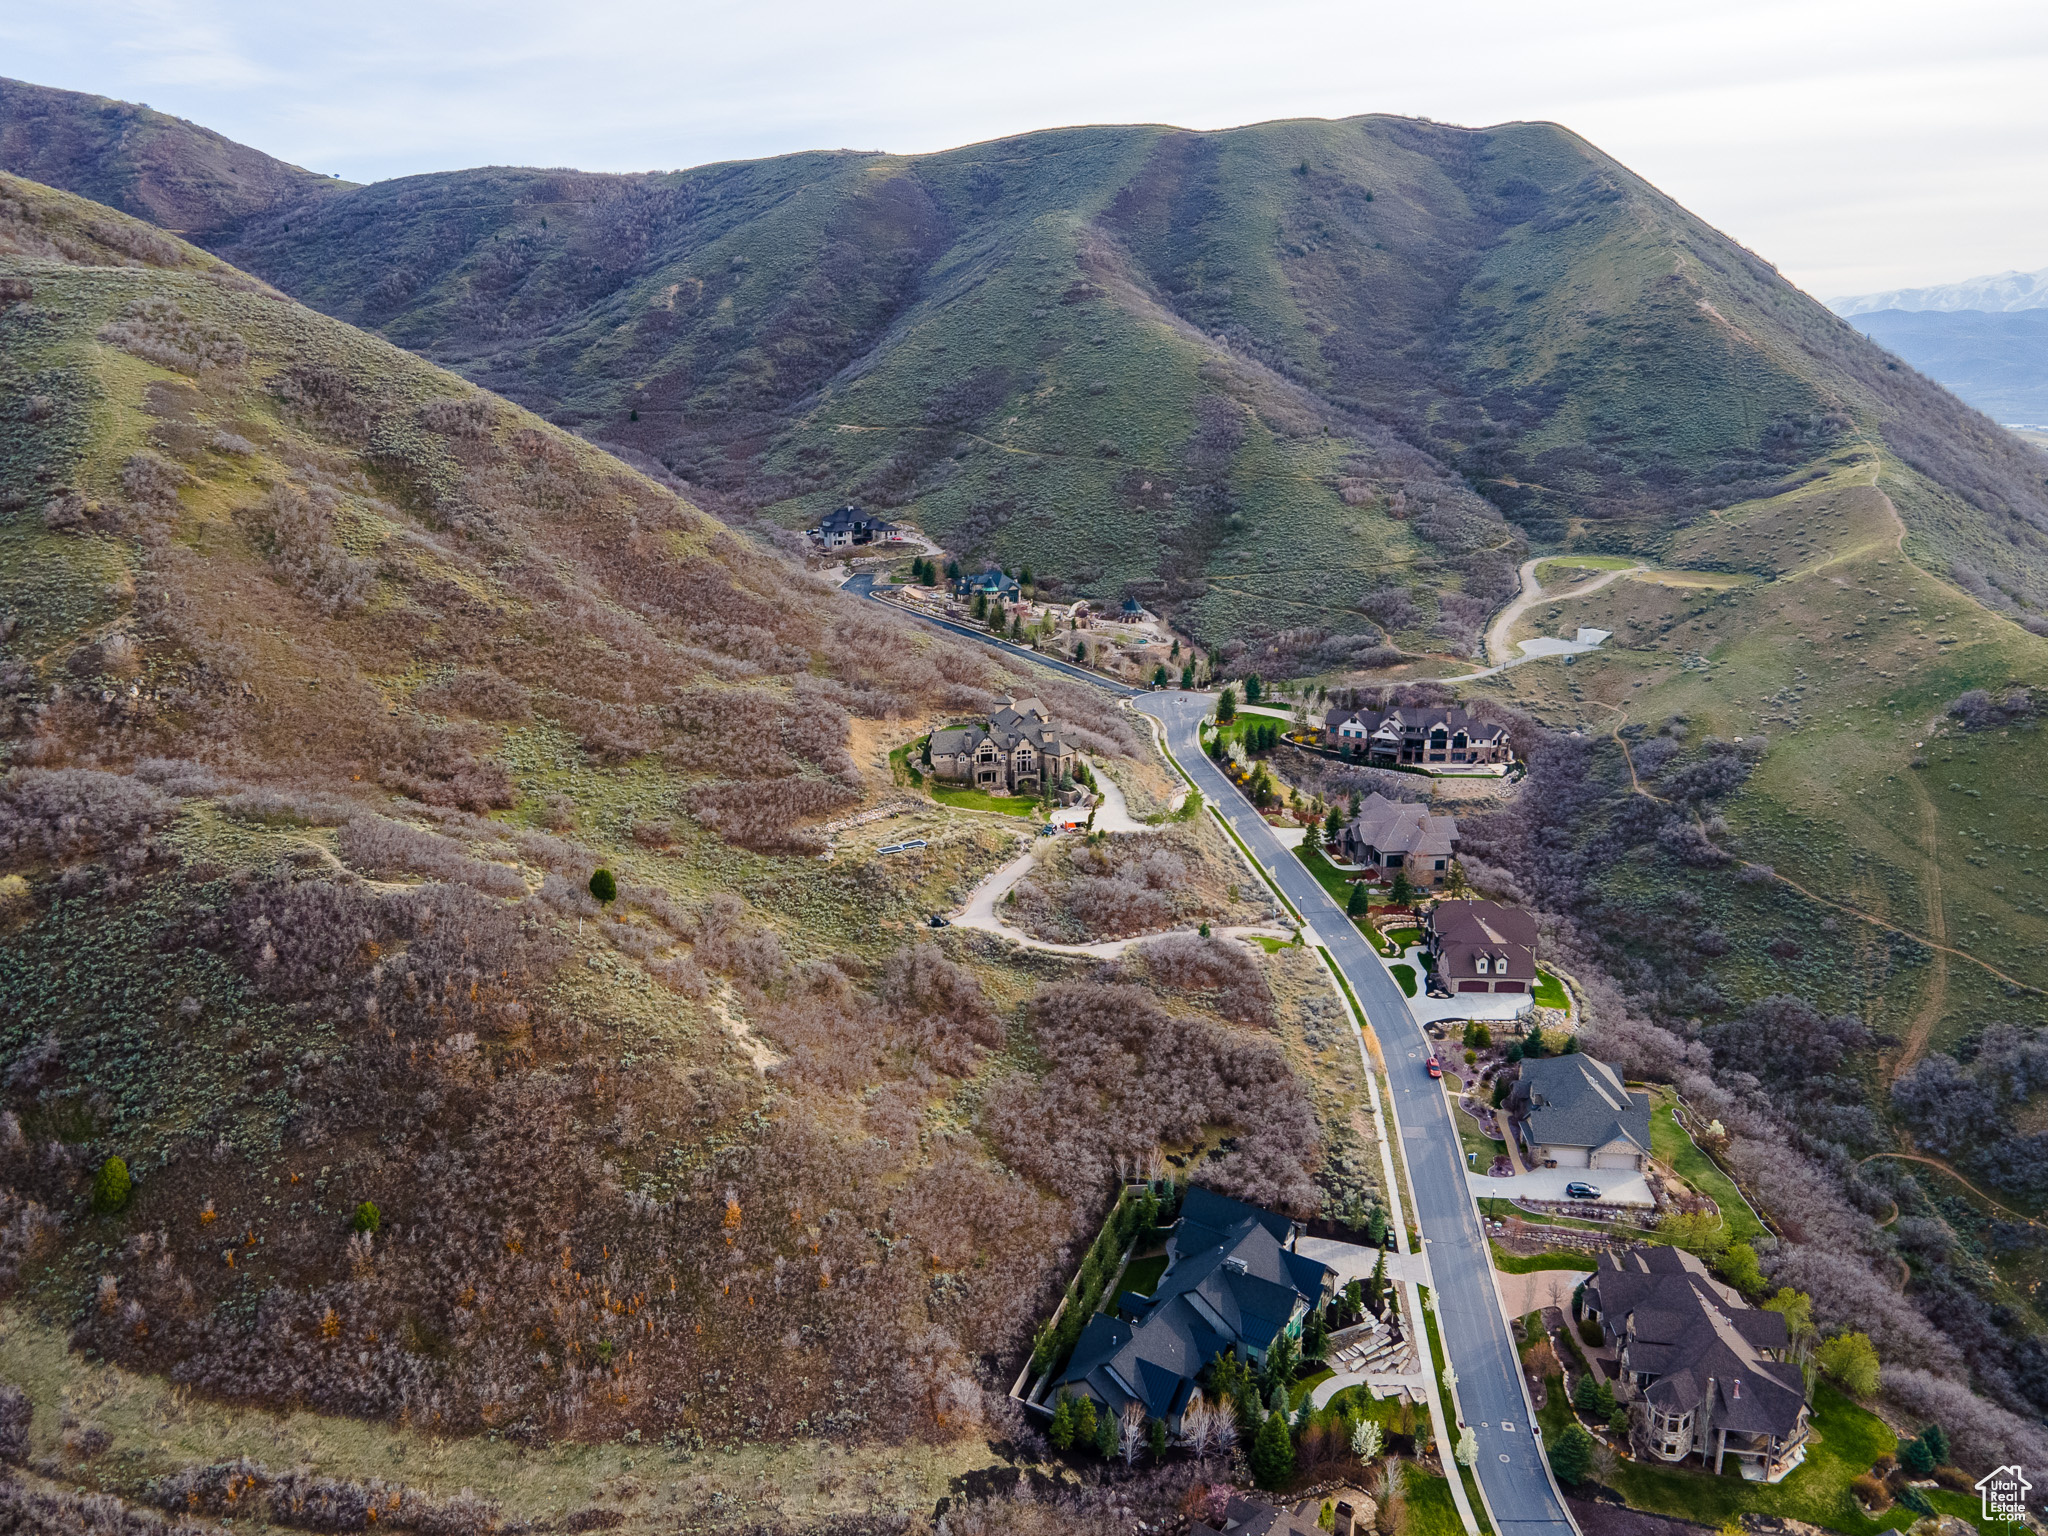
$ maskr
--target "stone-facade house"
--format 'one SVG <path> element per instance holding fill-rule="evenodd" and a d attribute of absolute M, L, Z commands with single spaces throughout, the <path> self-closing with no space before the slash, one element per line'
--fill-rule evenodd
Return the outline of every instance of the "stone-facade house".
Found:
<path fill-rule="evenodd" d="M 1514 757 L 1507 729 L 1499 723 L 1477 720 L 1459 708 L 1395 708 L 1383 713 L 1333 708 L 1327 713 L 1322 732 L 1323 744 L 1360 760 L 1391 766 L 1418 766 L 1429 770 L 1512 764 Z"/>
<path fill-rule="evenodd" d="M 1309 1312 L 1323 1306 L 1334 1293 L 1336 1271 L 1289 1248 L 1298 1234 L 1290 1218 L 1196 1187 L 1188 1189 L 1167 1247 L 1168 1265 L 1150 1297 L 1120 1294 L 1114 1311 L 1091 1315 L 1055 1388 L 1056 1393 L 1091 1396 L 1102 1409 L 1119 1415 L 1133 1400 L 1175 1432 L 1196 1389 L 1196 1379 L 1211 1362 L 1233 1348 L 1249 1363 L 1260 1364 L 1281 1334 L 1297 1337 Z"/>
<path fill-rule="evenodd" d="M 1520 908 L 1486 900 L 1439 900 L 1422 918 L 1425 945 L 1432 957 L 1435 974 L 1454 993 L 1532 993 L 1537 980 L 1535 953 L 1538 935 L 1534 916 Z"/>
<path fill-rule="evenodd" d="M 1073 773 L 1077 760 L 1075 749 L 1062 738 L 1052 715 L 1037 698 L 1004 699 L 987 724 L 958 725 L 932 733 L 926 759 L 935 777 L 944 782 L 968 785 L 992 794 L 1039 794 L 1044 786 L 1055 786 Z"/>
<path fill-rule="evenodd" d="M 1426 805 L 1393 801 L 1375 791 L 1361 803 L 1360 814 L 1338 832 L 1334 849 L 1341 861 L 1369 870 L 1369 877 L 1390 878 L 1395 871 L 1405 871 L 1410 885 L 1419 891 L 1436 888 L 1448 871 L 1457 834 L 1455 818 L 1432 814 Z"/>
<path fill-rule="evenodd" d="M 1578 1052 L 1561 1056 L 1521 1061 L 1519 1077 L 1503 1105 L 1532 1165 L 1641 1172 L 1650 1158 L 1651 1099 L 1648 1093 L 1630 1091 L 1611 1066 Z"/>
<path fill-rule="evenodd" d="M 1614 1349 L 1617 1395 L 1627 1404 L 1643 1404 L 1645 1449 L 1650 1457 L 1675 1464 L 1693 1456 L 1717 1475 L 1731 1456 L 1741 1463 L 1744 1476 L 1777 1482 L 1801 1463 L 1810 1426 L 1803 1371 L 1787 1358 L 1791 1338 L 1782 1314 L 1748 1307 L 1733 1290 L 1715 1281 L 1699 1258 L 1674 1247 L 1643 1245 L 1604 1256 L 1583 1290 L 1586 1314 L 1598 1322 L 1607 1345 Z"/>

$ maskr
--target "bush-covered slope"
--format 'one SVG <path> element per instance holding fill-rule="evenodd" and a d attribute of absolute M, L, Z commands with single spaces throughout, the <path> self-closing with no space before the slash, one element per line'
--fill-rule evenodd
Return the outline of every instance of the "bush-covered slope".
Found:
<path fill-rule="evenodd" d="M 290 202 L 325 195 L 348 185 L 280 161 L 205 128 L 140 105 L 0 77 L 0 169 L 64 189 L 195 239 L 221 236 L 250 215 Z"/>
<path fill-rule="evenodd" d="M 230 1398 L 537 1439 L 640 1432 L 678 1447 L 810 1437 L 949 1441 L 973 1429 L 1122 1167 L 1228 1135 L 1205 1169 L 1219 1187 L 1310 1210 L 1323 1149 L 1310 1097 L 1280 1048 L 1260 966 L 1239 955 L 1237 1022 L 1149 976 L 1021 955 L 982 935 L 916 942 L 930 906 L 955 901 L 1012 846 L 998 818 L 910 805 L 923 848 L 879 860 L 905 823 L 849 821 L 894 799 L 889 747 L 1026 682 L 1098 758 L 1139 750 L 1127 715 L 845 599 L 586 443 L 104 207 L 0 179 L 0 734 L 0 1290 L 15 1290 L 95 1353 Z M 615 901 L 588 894 L 598 867 L 615 871 Z M 132 1189 L 98 1175 L 122 1157 Z"/>

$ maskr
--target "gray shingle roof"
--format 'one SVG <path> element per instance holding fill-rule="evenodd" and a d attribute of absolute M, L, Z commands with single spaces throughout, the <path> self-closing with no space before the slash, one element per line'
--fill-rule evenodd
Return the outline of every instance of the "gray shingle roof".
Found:
<path fill-rule="evenodd" d="M 1611 1067 L 1581 1052 L 1563 1056 L 1522 1061 L 1520 1078 L 1509 1100 L 1511 1112 L 1526 1113 L 1528 1139 L 1535 1145 L 1597 1148 L 1623 1138 L 1645 1153 L 1650 1151 L 1650 1096 L 1646 1093 L 1631 1093 Z"/>

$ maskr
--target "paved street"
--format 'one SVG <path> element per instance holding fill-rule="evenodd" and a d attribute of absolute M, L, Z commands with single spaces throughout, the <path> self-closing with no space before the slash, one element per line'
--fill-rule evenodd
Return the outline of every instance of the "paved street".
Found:
<path fill-rule="evenodd" d="M 958 634 L 1118 696 L 1130 697 L 1143 691 L 1087 669 L 1006 640 L 996 639 L 982 628 L 916 612 L 897 604 L 890 603 L 874 590 L 877 577 L 872 573 L 861 573 L 842 583 L 842 590 L 879 602 L 910 619 Z"/>
<path fill-rule="evenodd" d="M 1172 753 L 1320 937 L 1352 986 L 1373 1025 L 1385 1057 L 1445 1342 L 1457 1379 L 1461 1412 L 1477 1431 L 1480 1453 L 1477 1469 L 1501 1536 L 1570 1536 L 1575 1530 L 1549 1476 L 1522 1389 L 1518 1355 L 1500 1310 L 1485 1242 L 1466 1182 L 1463 1156 L 1445 1095 L 1423 1069 L 1429 1045 L 1397 985 L 1362 935 L 1197 744 L 1197 726 L 1212 703 L 1206 695 L 1166 691 L 1142 695 L 1135 708 L 1163 722 Z"/>

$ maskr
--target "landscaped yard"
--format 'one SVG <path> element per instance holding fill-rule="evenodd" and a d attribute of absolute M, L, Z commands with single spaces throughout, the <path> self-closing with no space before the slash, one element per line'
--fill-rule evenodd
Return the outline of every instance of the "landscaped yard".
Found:
<path fill-rule="evenodd" d="M 1506 1154 L 1505 1142 L 1487 1137 L 1475 1117 L 1458 1105 L 1453 1105 L 1453 1116 L 1458 1132 L 1462 1148 L 1467 1155 L 1468 1166 L 1481 1173 L 1489 1171 L 1495 1158 Z"/>
<path fill-rule="evenodd" d="M 1539 968 L 1537 981 L 1533 994 L 1535 1003 L 1539 1006 L 1560 1010 L 1569 1010 L 1569 998 L 1563 983 L 1552 974 Z"/>
<path fill-rule="evenodd" d="M 1864 1514 L 1850 1490 L 1851 1480 L 1868 1471 L 1878 1455 L 1895 1451 L 1899 1438 L 1879 1419 L 1824 1383 L 1817 1385 L 1812 1407 L 1812 1423 L 1805 1463 L 1776 1485 L 1744 1481 L 1734 1469 L 1717 1476 L 1707 1471 L 1624 1460 L 1617 1467 L 1614 1484 L 1631 1507 L 1711 1526 L 1745 1512 L 1795 1519 L 1856 1536 L 1906 1528 L 1918 1517 L 1898 1504 L 1874 1519 Z M 1553 1442 L 1570 1418 L 1561 1378 L 1552 1375 L 1548 1381 L 1546 1405 L 1539 1415 L 1547 1441 Z M 2010 1526 L 1985 1526 L 1976 1501 L 1932 1490 L 1929 1501 L 1988 1532 L 2010 1533 Z"/>
<path fill-rule="evenodd" d="M 1027 796 L 994 796 L 977 790 L 942 786 L 928 778 L 927 788 L 933 799 L 942 804 L 955 808 L 995 812 L 1035 820 L 1041 816 L 1039 802 Z"/>
<path fill-rule="evenodd" d="M 1699 1191 L 1716 1201 L 1733 1241 L 1750 1241 L 1765 1231 L 1730 1177 L 1701 1150 L 1677 1121 L 1672 1099 L 1662 1094 L 1651 1118 L 1652 1153 Z"/>
<path fill-rule="evenodd" d="M 1509 1255 L 1495 1242 L 1489 1239 L 1495 1268 L 1503 1273 L 1522 1274 L 1545 1270 L 1565 1269 L 1590 1272 L 1597 1268 L 1598 1260 L 1591 1255 L 1565 1252 L 1549 1252 L 1526 1256 Z"/>
<path fill-rule="evenodd" d="M 1352 888 L 1342 873 L 1333 867 L 1320 850 L 1310 850 L 1304 845 L 1294 850 L 1303 864 L 1341 908 L 1349 902 Z"/>
<path fill-rule="evenodd" d="M 1152 1295 L 1168 1264 L 1168 1257 L 1164 1252 L 1151 1256 L 1132 1260 L 1125 1268 L 1119 1289 L 1142 1295 Z"/>
<path fill-rule="evenodd" d="M 1397 963 L 1389 967 L 1390 973 L 1400 985 L 1406 997 L 1413 998 L 1417 993 L 1417 976 L 1413 966 L 1405 963 Z"/>

